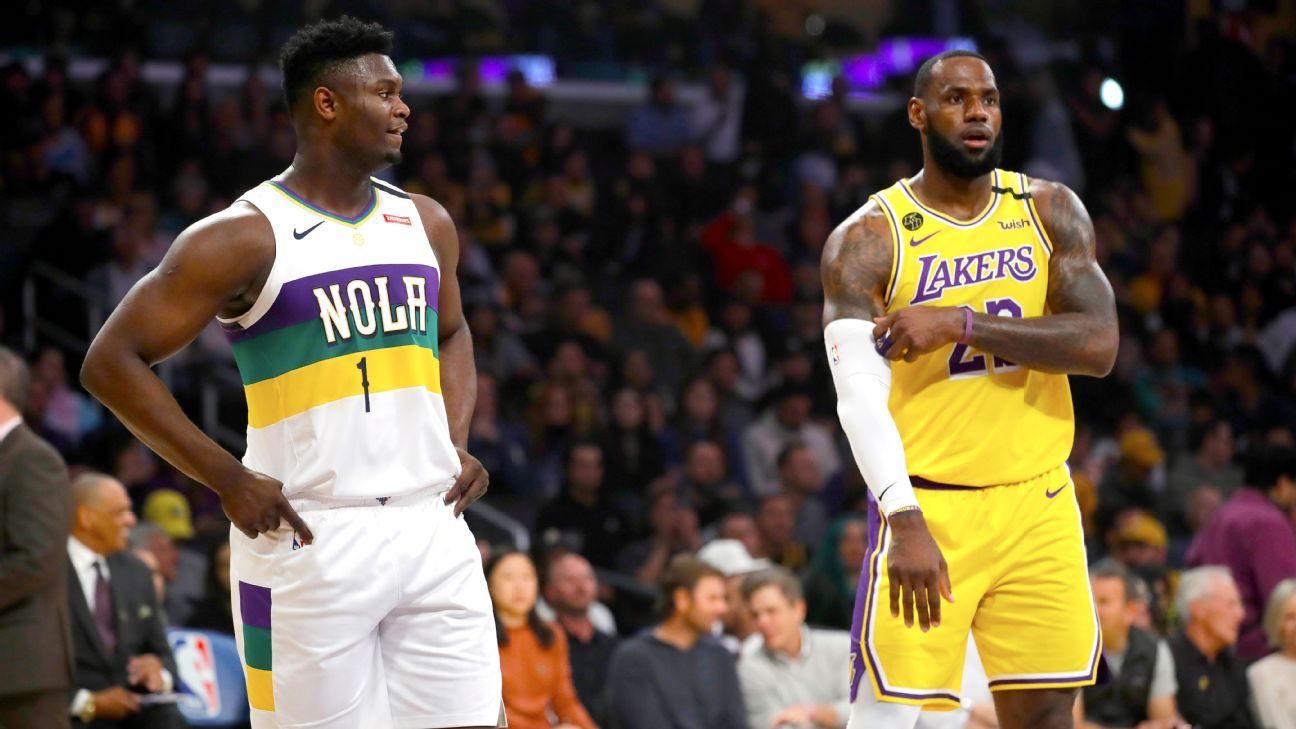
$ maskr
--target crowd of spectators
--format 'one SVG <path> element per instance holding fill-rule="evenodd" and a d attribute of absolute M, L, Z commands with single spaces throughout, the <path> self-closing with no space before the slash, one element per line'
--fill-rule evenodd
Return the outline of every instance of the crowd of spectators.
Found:
<path fill-rule="evenodd" d="M 665 580 L 668 631 L 683 651 L 693 622 L 720 615 L 733 653 L 768 665 L 739 671 L 768 683 L 801 648 L 788 630 L 788 609 L 822 628 L 846 630 L 868 535 L 861 517 L 866 491 L 838 425 L 822 342 L 819 252 L 831 228 L 878 190 L 918 169 L 918 142 L 900 115 L 857 114 L 841 86 L 821 101 L 799 100 L 788 61 L 801 53 L 774 33 L 709 37 L 675 60 L 641 42 L 642 57 L 621 48 L 631 36 L 582 12 L 597 3 L 544 3 L 532 49 L 546 50 L 554 38 L 585 40 L 553 46 L 599 58 L 623 52 L 662 71 L 624 126 L 608 130 L 552 121 L 545 92 L 512 73 L 503 99 L 488 101 L 468 61 L 449 94 L 414 98 L 402 163 L 382 175 L 403 188 L 439 199 L 460 228 L 462 289 L 478 360 L 477 401 L 468 447 L 492 473 L 488 502 L 518 520 L 534 537 L 531 556 L 483 538 L 506 664 L 571 666 L 516 691 L 518 724 L 550 712 L 571 726 L 616 721 L 616 701 L 602 683 L 626 674 L 628 657 L 609 675 L 615 640 L 651 623 L 648 599 Z M 1110 378 L 1072 378 L 1078 418 L 1072 469 L 1092 559 L 1108 556 L 1149 634 L 1170 635 L 1175 664 L 1214 658 L 1187 626 L 1228 577 L 1240 604 L 1238 655 L 1250 662 L 1279 647 L 1268 672 L 1290 675 L 1295 631 L 1288 578 L 1296 577 L 1296 482 L 1296 221 L 1292 211 L 1293 116 L 1282 112 L 1296 97 L 1296 48 L 1289 39 L 1221 32 L 1222 23 L 1200 22 L 1172 56 L 1156 59 L 1157 83 L 1130 87 L 1123 112 L 1100 102 L 1100 81 L 1130 59 L 1087 53 L 1081 62 L 1022 67 L 1006 42 L 984 41 L 1004 93 L 1007 167 L 1062 179 L 1082 193 L 1097 232 L 1099 261 L 1116 291 L 1121 323 L 1121 354 Z M 230 630 L 227 524 L 213 495 L 154 456 L 76 386 L 77 341 L 93 334 L 83 298 L 50 287 L 24 302 L 17 282 L 37 263 L 67 273 L 109 309 L 158 261 L 178 232 L 291 163 L 294 137 L 277 92 L 252 72 L 233 93 L 218 94 L 208 82 L 209 53 L 189 54 L 182 83 L 166 93 L 144 81 L 138 54 L 126 51 L 89 84 L 73 82 L 61 57 L 49 56 L 35 76 L 16 63 L 0 68 L 0 175 L 5 223 L 16 231 L 0 276 L 0 341 L 17 347 L 28 303 L 71 336 L 37 342 L 24 418 L 78 470 L 100 470 L 125 485 L 140 522 L 130 546 L 152 564 L 170 623 Z M 231 367 L 228 349 L 214 330 L 180 357 L 170 379 L 183 406 L 197 413 L 210 370 Z M 834 698 L 804 699 L 800 712 L 764 705 L 746 710 L 795 722 L 841 715 Z M 677 83 L 689 74 L 706 89 L 697 104 L 678 101 Z M 626 647 L 650 663 L 672 641 L 659 637 Z M 795 589 L 781 578 L 743 584 L 747 576 L 772 566 L 801 578 Z M 1187 599 L 1178 573 L 1204 565 L 1226 565 L 1228 573 L 1198 573 Z M 750 658 L 760 634 L 782 636 L 763 658 Z M 710 568 L 678 562 L 712 547 Z M 1271 113 L 1251 114 L 1258 95 L 1274 102 Z M 221 395 L 238 419 L 238 387 Z M 709 577 L 727 577 L 715 598 Z M 397 33 L 403 48 L 425 41 Z"/>

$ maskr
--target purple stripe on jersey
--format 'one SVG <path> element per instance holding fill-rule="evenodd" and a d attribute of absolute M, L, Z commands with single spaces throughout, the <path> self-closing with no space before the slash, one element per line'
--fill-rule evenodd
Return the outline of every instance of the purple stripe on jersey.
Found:
<path fill-rule="evenodd" d="M 271 629 L 271 608 L 272 602 L 270 588 L 239 581 L 240 613 L 243 624 L 266 629 Z"/>
<path fill-rule="evenodd" d="M 287 282 L 283 285 L 270 308 L 253 326 L 245 330 L 235 323 L 221 324 L 231 344 L 320 317 L 320 308 L 313 292 L 315 288 L 328 288 L 335 284 L 341 286 L 345 301 L 345 286 L 351 281 L 362 279 L 370 282 L 379 277 L 388 277 L 387 287 L 390 304 L 396 306 L 406 303 L 407 292 L 401 276 L 421 276 L 427 280 L 426 293 L 428 308 L 438 311 L 439 273 L 435 267 L 424 264 L 379 264 L 325 272 Z M 377 295 L 374 291 L 374 303 L 377 304 Z"/>

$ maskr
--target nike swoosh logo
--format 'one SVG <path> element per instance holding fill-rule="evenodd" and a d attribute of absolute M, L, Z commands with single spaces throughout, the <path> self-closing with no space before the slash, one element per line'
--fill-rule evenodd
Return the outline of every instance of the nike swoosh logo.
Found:
<path fill-rule="evenodd" d="M 298 232 L 295 228 L 293 231 L 294 239 L 301 240 L 325 222 L 321 220 L 314 225 L 304 231 Z"/>
<path fill-rule="evenodd" d="M 916 239 L 912 237 L 910 239 L 909 244 L 912 248 L 920 245 L 941 231 L 938 230 L 922 238 Z"/>
<path fill-rule="evenodd" d="M 1063 486 L 1051 491 L 1046 489 L 1046 497 L 1050 499 L 1054 498 L 1056 495 L 1066 488 L 1066 483 Z"/>

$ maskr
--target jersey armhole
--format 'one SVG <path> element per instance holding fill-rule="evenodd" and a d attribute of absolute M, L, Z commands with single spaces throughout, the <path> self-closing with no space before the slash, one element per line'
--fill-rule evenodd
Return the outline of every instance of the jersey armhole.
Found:
<path fill-rule="evenodd" d="M 881 194 L 870 196 L 876 200 L 884 212 L 889 223 L 890 236 L 892 244 L 892 259 L 889 278 L 884 293 L 883 303 L 885 308 L 889 309 L 894 292 L 900 278 L 903 263 L 900 233 L 896 214 Z"/>
<path fill-rule="evenodd" d="M 1028 212 L 1032 219 L 1033 224 L 1037 232 L 1037 236 L 1042 244 L 1047 255 L 1051 258 L 1053 251 L 1053 247 L 1051 239 L 1042 223 L 1042 218 L 1039 214 L 1033 198 L 1029 193 L 1029 179 L 1022 173 L 1017 173 L 1019 177 Z"/>
<path fill-rule="evenodd" d="M 444 277 L 444 271 L 440 262 L 440 258 L 434 242 L 429 235 L 417 205 L 410 194 L 404 192 L 376 178 L 371 178 L 377 189 L 390 194 L 397 198 L 394 202 L 398 204 L 407 204 L 411 211 L 411 222 L 417 225 L 417 230 L 423 231 L 423 236 L 433 259 L 439 277 Z"/>
<path fill-rule="evenodd" d="M 243 331 L 250 330 L 266 313 L 276 299 L 282 284 L 280 280 L 280 258 L 278 248 L 278 235 L 273 231 L 273 223 L 271 224 L 275 255 L 270 270 L 260 292 L 250 308 L 239 316 L 227 319 L 217 316 L 217 321 L 227 330 L 237 327 Z M 268 222 L 271 218 L 263 208 L 247 196 L 239 197 L 235 202 L 244 202 L 254 207 Z"/>

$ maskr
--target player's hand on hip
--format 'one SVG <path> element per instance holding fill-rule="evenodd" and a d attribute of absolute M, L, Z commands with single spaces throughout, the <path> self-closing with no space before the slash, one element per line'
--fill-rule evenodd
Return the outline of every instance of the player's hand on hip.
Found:
<path fill-rule="evenodd" d="M 285 497 L 282 490 L 282 483 L 275 479 L 245 468 L 242 475 L 233 483 L 225 484 L 220 492 L 223 510 L 234 525 L 250 538 L 256 538 L 259 534 L 276 530 L 285 521 L 295 531 L 302 544 L 307 545 L 313 543 L 313 534 Z"/>
<path fill-rule="evenodd" d="M 457 518 L 474 502 L 487 492 L 489 483 L 489 474 L 479 460 L 462 448 L 456 448 L 461 462 L 461 471 L 454 484 L 445 495 L 444 500 L 446 504 L 454 504 L 454 514 Z"/>
<path fill-rule="evenodd" d="M 954 599 L 946 561 L 925 523 L 920 510 L 909 510 L 892 515 L 888 520 L 892 533 L 888 556 L 888 570 L 890 589 L 890 609 L 893 617 L 898 617 L 903 603 L 905 625 L 912 628 L 916 612 L 920 629 L 925 632 L 941 624 L 941 597 L 952 603 Z"/>
<path fill-rule="evenodd" d="M 904 360 L 910 362 L 947 344 L 958 341 L 962 337 L 967 317 L 959 307 L 912 306 L 873 319 L 875 325 L 873 333 L 880 354 L 892 361 Z"/>

